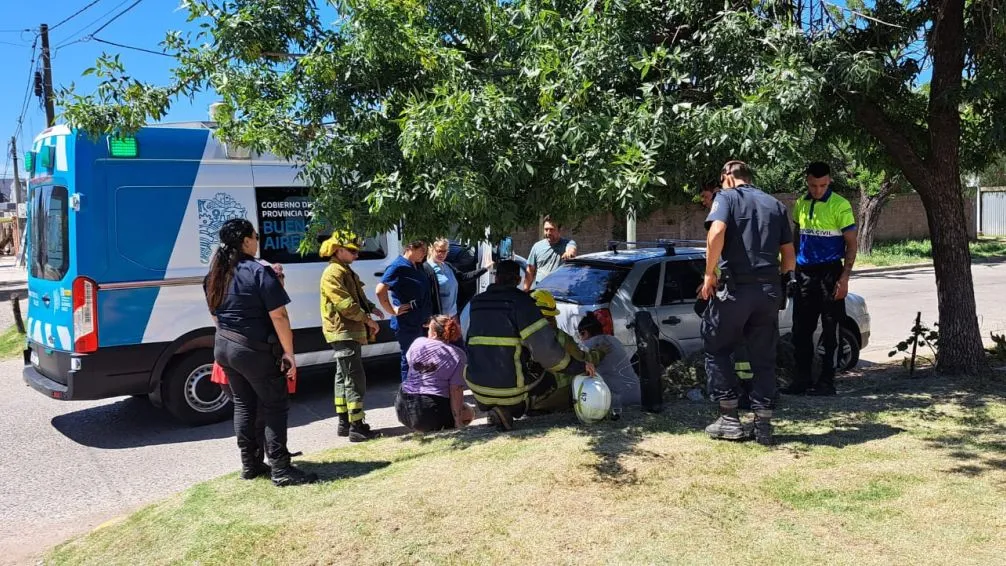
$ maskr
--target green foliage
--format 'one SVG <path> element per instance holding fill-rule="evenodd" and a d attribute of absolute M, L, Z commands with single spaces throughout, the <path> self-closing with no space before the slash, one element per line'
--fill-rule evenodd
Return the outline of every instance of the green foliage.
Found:
<path fill-rule="evenodd" d="M 796 55 L 774 48 L 800 42 L 800 30 L 781 27 L 758 11 L 725 9 L 722 3 L 697 0 L 669 3 L 662 0 L 522 0 L 511 2 L 488 0 L 346 0 L 333 3 L 339 14 L 336 23 L 323 22 L 313 2 L 305 0 L 222 1 L 188 0 L 182 4 L 204 27 L 192 36 L 171 32 L 162 45 L 180 58 L 171 84 L 151 86 L 130 76 L 115 56 L 103 56 L 89 72 L 100 78 L 96 93 L 80 95 L 71 88 L 59 93 L 66 120 L 90 132 L 129 131 L 164 115 L 174 102 L 211 87 L 222 98 L 218 135 L 226 140 L 304 163 L 303 177 L 316 189 L 320 221 L 378 231 L 404 220 L 410 233 L 427 236 L 452 230 L 468 237 L 481 237 L 486 226 L 502 233 L 534 222 L 543 213 L 574 221 L 601 211 L 644 211 L 693 192 L 729 158 L 743 158 L 754 164 L 798 163 L 805 144 L 806 101 L 819 99 L 823 86 L 820 75 Z"/>
<path fill-rule="evenodd" d="M 910 354 L 914 346 L 916 350 L 916 365 L 922 361 L 934 366 L 938 363 L 939 355 L 939 323 L 934 323 L 932 329 L 920 321 L 912 325 L 910 336 L 905 340 L 898 343 L 889 353 L 889 357 L 893 357 L 899 353 Z M 904 360 L 906 365 L 912 361 L 907 356 Z"/>
<path fill-rule="evenodd" d="M 988 349 L 989 356 L 991 360 L 997 363 L 1006 363 L 1006 335 L 993 333 L 990 333 L 990 337 L 993 343 L 993 347 Z"/>

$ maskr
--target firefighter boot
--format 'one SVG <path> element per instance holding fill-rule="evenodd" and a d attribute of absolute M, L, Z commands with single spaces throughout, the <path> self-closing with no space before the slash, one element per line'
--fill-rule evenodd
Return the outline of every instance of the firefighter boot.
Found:
<path fill-rule="evenodd" d="M 348 413 L 338 413 L 338 419 L 337 436 L 342 437 L 348 437 L 350 433 L 350 425 L 348 415 Z"/>
<path fill-rule="evenodd" d="M 361 420 L 350 423 L 349 433 L 348 434 L 350 442 L 361 442 L 376 438 L 379 434 L 371 430 L 368 424 L 367 424 Z"/>
<path fill-rule="evenodd" d="M 771 422 L 772 414 L 772 410 L 758 410 L 755 412 L 754 429 L 754 436 L 757 443 L 764 446 L 770 446 L 774 444 L 773 427 Z"/>
<path fill-rule="evenodd" d="M 742 425 L 738 415 L 737 400 L 720 401 L 719 411 L 720 415 L 718 419 L 704 429 L 710 437 L 714 439 L 731 440 L 745 440 L 748 436 Z"/>

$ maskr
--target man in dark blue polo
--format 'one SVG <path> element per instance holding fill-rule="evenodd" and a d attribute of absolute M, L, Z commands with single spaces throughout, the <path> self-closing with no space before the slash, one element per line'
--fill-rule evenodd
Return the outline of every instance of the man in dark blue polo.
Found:
<path fill-rule="evenodd" d="M 781 252 L 783 270 L 789 273 L 795 269 L 795 254 L 791 229 L 786 209 L 779 201 L 752 185 L 753 175 L 749 167 L 741 161 L 729 161 L 721 171 L 721 190 L 713 202 L 707 218 L 707 256 L 701 298 L 710 301 L 703 315 L 702 332 L 705 349 L 706 367 L 713 399 L 719 403 L 719 418 L 705 429 L 715 439 L 741 440 L 749 436 L 741 425 L 738 413 L 739 381 L 734 366 L 733 354 L 741 342 L 747 345 L 753 379 L 750 398 L 755 415 L 754 437 L 760 444 L 769 445 L 773 442 L 771 418 L 776 394 L 775 366 L 778 337 L 778 311 L 782 296 L 779 256 Z"/>

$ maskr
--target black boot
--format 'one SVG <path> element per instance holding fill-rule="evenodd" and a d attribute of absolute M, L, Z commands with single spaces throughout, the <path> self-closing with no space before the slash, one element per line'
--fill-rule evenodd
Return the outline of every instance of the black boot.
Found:
<path fill-rule="evenodd" d="M 771 422 L 772 414 L 772 410 L 759 410 L 755 411 L 754 430 L 754 434 L 756 442 L 764 446 L 770 446 L 774 444 L 773 426 Z"/>
<path fill-rule="evenodd" d="M 348 413 L 338 413 L 338 417 L 339 421 L 337 431 L 337 436 L 341 437 L 345 437 L 349 436 L 350 430 L 350 425 L 348 417 Z"/>
<path fill-rule="evenodd" d="M 380 433 L 372 432 L 368 424 L 361 420 L 351 423 L 350 425 L 348 434 L 350 442 L 363 442 L 378 437 Z"/>
<path fill-rule="evenodd" d="M 297 468 L 291 464 L 287 464 L 286 466 L 273 468 L 271 476 L 273 484 L 278 487 L 283 487 L 300 485 L 316 483 L 319 479 L 316 473 L 305 472 Z"/>
<path fill-rule="evenodd" d="M 720 415 L 718 419 L 704 429 L 710 437 L 714 439 L 729 440 L 743 440 L 748 438 L 748 434 L 743 427 L 738 415 L 737 404 L 737 400 L 727 402 L 721 402 L 719 409 Z"/>
<path fill-rule="evenodd" d="M 264 451 L 260 445 L 258 448 L 247 454 L 242 453 L 242 468 L 240 476 L 242 480 L 252 480 L 261 476 L 266 476 L 270 474 L 271 468 L 264 461 Z"/>

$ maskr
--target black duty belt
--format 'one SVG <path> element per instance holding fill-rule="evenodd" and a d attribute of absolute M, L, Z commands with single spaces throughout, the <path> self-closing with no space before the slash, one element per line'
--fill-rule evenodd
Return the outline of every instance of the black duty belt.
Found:
<path fill-rule="evenodd" d="M 226 329 L 217 329 L 217 334 L 227 340 L 235 343 L 239 345 L 258 352 L 273 353 L 273 345 L 268 343 L 252 341 L 243 335 Z"/>
<path fill-rule="evenodd" d="M 811 274 L 830 273 L 834 272 L 834 271 L 843 269 L 843 264 L 839 261 L 835 261 L 826 263 L 802 266 L 797 266 L 797 271 L 803 273 Z"/>
<path fill-rule="evenodd" d="M 730 278 L 735 284 L 757 284 L 780 283 L 780 274 L 743 274 L 739 275 L 733 274 Z"/>

